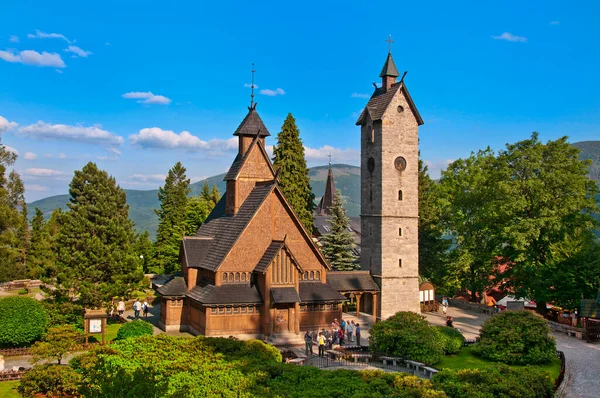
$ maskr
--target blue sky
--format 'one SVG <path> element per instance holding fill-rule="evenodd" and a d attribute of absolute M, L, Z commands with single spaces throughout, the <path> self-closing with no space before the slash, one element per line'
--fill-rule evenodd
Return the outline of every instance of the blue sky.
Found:
<path fill-rule="evenodd" d="M 572 142 L 600 139 L 600 3 L 592 1 L 416 2 L 249 2 L 133 1 L 71 2 L 13 1 L 0 6 L 3 18 L 0 27 L 0 136 L 3 143 L 19 153 L 15 167 L 25 179 L 28 201 L 66 192 L 73 173 L 91 159 L 114 176 L 123 188 L 152 189 L 160 185 L 169 168 L 180 159 L 194 180 L 226 171 L 236 154 L 231 135 L 248 110 L 251 62 L 256 62 L 257 108 L 273 137 L 266 143 L 271 146 L 288 112 L 296 116 L 310 166 L 325 164 L 330 151 L 335 163 L 359 164 L 359 129 L 353 124 L 371 92 L 387 53 L 386 39 L 390 33 L 394 39 L 392 50 L 398 70 L 409 71 L 405 81 L 425 122 L 420 131 L 422 156 L 428 163 L 435 178 L 447 162 L 489 145 L 498 150 L 506 143 L 527 138 L 535 130 L 545 140 L 568 135 Z"/>

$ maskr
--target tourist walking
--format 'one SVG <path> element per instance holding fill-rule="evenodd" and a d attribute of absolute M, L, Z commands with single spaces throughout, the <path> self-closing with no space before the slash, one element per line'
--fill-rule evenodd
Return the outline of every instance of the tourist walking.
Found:
<path fill-rule="evenodd" d="M 453 323 L 453 318 L 451 316 L 447 316 L 446 325 L 448 327 L 454 328 Z"/>
<path fill-rule="evenodd" d="M 345 332 L 347 341 L 351 342 L 355 341 L 353 339 L 354 325 L 353 321 L 350 321 L 346 322 L 346 330 Z"/>
<path fill-rule="evenodd" d="M 125 310 L 125 304 L 122 298 L 121 299 L 118 303 L 117 308 L 119 316 L 122 317 Z"/>
<path fill-rule="evenodd" d="M 149 305 L 147 301 L 146 299 L 142 305 L 143 315 L 145 320 L 147 320 L 148 315 L 149 311 Z"/>
<path fill-rule="evenodd" d="M 356 345 L 360 346 L 361 344 L 361 333 L 360 324 L 358 323 L 356 323 L 355 333 L 356 337 Z"/>
<path fill-rule="evenodd" d="M 323 357 L 324 356 L 325 348 L 325 336 L 321 333 L 319 333 L 318 338 L 319 349 L 318 350 L 319 357 Z"/>
<path fill-rule="evenodd" d="M 445 314 L 447 313 L 448 305 L 449 307 L 448 299 L 445 297 L 443 297 L 442 302 L 442 313 Z"/>
<path fill-rule="evenodd" d="M 340 346 L 344 345 L 344 342 L 345 334 L 344 330 L 341 326 L 338 333 L 339 340 L 339 344 Z"/>
<path fill-rule="evenodd" d="M 571 317 L 572 325 L 573 327 L 577 327 L 578 319 L 578 315 L 576 309 L 573 313 L 572 311 Z"/>
<path fill-rule="evenodd" d="M 134 314 L 134 318 L 137 319 L 138 319 L 140 314 L 141 308 L 141 304 L 138 298 L 136 300 L 133 305 Z"/>
<path fill-rule="evenodd" d="M 314 355 L 313 350 L 313 339 L 312 334 L 308 331 L 307 330 L 304 336 L 305 346 L 305 354 L 308 355 L 310 351 L 310 355 L 312 356 Z"/>
<path fill-rule="evenodd" d="M 110 310 L 109 315 L 109 319 L 114 319 L 115 305 L 114 299 L 111 299 Z"/>

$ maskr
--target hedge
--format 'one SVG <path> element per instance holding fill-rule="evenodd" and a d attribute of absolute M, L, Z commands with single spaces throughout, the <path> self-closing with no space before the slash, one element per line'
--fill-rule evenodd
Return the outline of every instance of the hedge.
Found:
<path fill-rule="evenodd" d="M 18 392 L 24 397 L 29 397 L 36 398 L 41 396 L 54 397 L 74 397 L 79 396 L 78 391 L 79 385 L 82 380 L 81 376 L 71 367 L 58 365 L 49 364 L 35 367 L 24 374 L 18 387 Z"/>
<path fill-rule="evenodd" d="M 117 332 L 116 340 L 120 340 L 147 335 L 153 335 L 153 328 L 151 324 L 142 320 L 134 320 L 134 321 L 126 323 L 121 326 Z"/>
<path fill-rule="evenodd" d="M 42 304 L 32 298 L 24 297 L 9 297 L 0 299 L 0 345 L 16 347 L 28 345 L 39 339 L 46 330 L 47 322 L 47 314 L 45 309 Z"/>
<path fill-rule="evenodd" d="M 556 357 L 556 342 L 550 333 L 550 329 L 546 320 L 533 312 L 523 310 L 521 311 L 506 311 L 489 318 L 482 326 L 479 343 L 475 345 L 473 350 L 475 354 L 487 359 L 512 365 L 526 365 L 543 364 L 551 362 Z"/>
<path fill-rule="evenodd" d="M 435 326 L 436 330 L 441 334 L 441 339 L 443 343 L 444 353 L 447 355 L 457 354 L 463 346 L 465 339 L 461 332 L 454 328 L 449 327 L 445 326 Z"/>

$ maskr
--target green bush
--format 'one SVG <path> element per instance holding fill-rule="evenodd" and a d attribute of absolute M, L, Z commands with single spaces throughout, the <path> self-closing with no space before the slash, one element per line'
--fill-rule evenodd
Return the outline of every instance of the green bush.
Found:
<path fill-rule="evenodd" d="M 80 375 L 72 368 L 68 366 L 52 365 L 42 365 L 36 367 L 25 373 L 18 387 L 18 392 L 24 397 L 72 397 L 79 396 L 78 391 L 78 385 L 82 379 Z"/>
<path fill-rule="evenodd" d="M 372 326 L 370 332 L 370 344 L 373 351 L 381 352 L 388 355 L 422 362 L 432 365 L 438 362 L 444 354 L 444 350 L 445 338 L 441 333 L 437 333 L 435 328 L 429 325 L 423 316 L 412 312 L 399 312 L 389 318 Z"/>
<path fill-rule="evenodd" d="M 556 342 L 550 333 L 550 329 L 545 319 L 530 311 L 524 310 L 520 311 L 508 311 L 500 313 L 488 319 L 482 326 L 479 343 L 475 345 L 474 350 L 475 354 L 487 359 L 512 365 L 526 365 L 543 364 L 551 362 L 556 355 Z"/>
<path fill-rule="evenodd" d="M 540 371 L 533 367 L 511 368 L 507 365 L 499 364 L 495 368 L 452 370 L 444 369 L 433 377 L 433 385 L 435 389 L 442 390 L 451 398 L 492 398 L 496 397 L 533 398 L 543 398 L 553 396 L 553 381 L 547 372 Z"/>
<path fill-rule="evenodd" d="M 46 330 L 47 322 L 47 313 L 43 306 L 37 301 L 31 298 L 23 297 L 9 297 L 0 299 L 0 345 L 9 346 L 25 346 L 39 339 Z"/>
<path fill-rule="evenodd" d="M 28 294 L 28 289 L 26 288 L 24 288 L 19 290 L 16 292 L 20 295 L 24 295 Z"/>
<path fill-rule="evenodd" d="M 138 337 L 146 335 L 153 335 L 153 328 L 151 324 L 142 320 L 136 320 L 124 324 L 118 330 L 116 339 L 121 340 L 134 337 Z"/>
<path fill-rule="evenodd" d="M 72 325 L 81 330 L 84 330 L 84 310 L 82 305 L 70 301 L 56 300 L 51 301 L 47 300 L 43 302 L 43 304 L 47 311 L 49 320 L 49 325 L 57 326 L 62 325 Z"/>
<path fill-rule="evenodd" d="M 434 328 L 436 328 L 439 334 L 441 334 L 441 339 L 444 345 L 444 353 L 447 355 L 457 354 L 463 346 L 465 339 L 461 332 L 454 328 L 443 326 L 438 326 Z"/>

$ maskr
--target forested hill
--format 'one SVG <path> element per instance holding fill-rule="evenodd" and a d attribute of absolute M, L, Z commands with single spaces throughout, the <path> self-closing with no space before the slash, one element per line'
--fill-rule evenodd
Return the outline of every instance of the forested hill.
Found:
<path fill-rule="evenodd" d="M 600 141 L 583 141 L 572 144 L 572 145 L 581 150 L 581 157 L 585 159 L 589 159 L 593 162 L 590 168 L 590 178 L 597 181 L 600 181 Z"/>
<path fill-rule="evenodd" d="M 130 217 L 135 224 L 138 232 L 148 231 L 154 238 L 158 220 L 153 210 L 159 207 L 158 196 L 158 190 L 126 190 L 127 200 L 130 207 Z M 360 211 L 360 168 L 355 166 L 340 164 L 332 165 L 336 188 L 341 190 L 349 216 L 358 216 Z M 28 204 L 32 211 L 36 206 L 40 208 L 48 218 L 53 209 L 59 208 L 66 209 L 69 198 L 66 194 L 45 198 Z M 311 185 L 317 201 L 322 197 L 325 186 L 328 166 L 320 166 L 309 169 Z M 222 194 L 225 190 L 224 173 L 198 182 L 191 184 L 192 194 L 198 194 L 206 181 L 211 187 L 215 183 Z M 29 214 L 34 214 L 31 210 Z"/>

